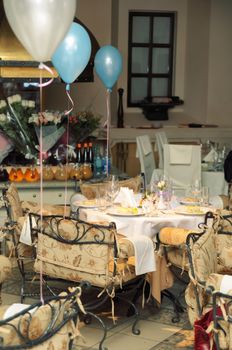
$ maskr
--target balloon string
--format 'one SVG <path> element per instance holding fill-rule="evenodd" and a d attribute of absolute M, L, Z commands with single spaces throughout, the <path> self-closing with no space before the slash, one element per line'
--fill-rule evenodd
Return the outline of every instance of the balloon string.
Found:
<path fill-rule="evenodd" d="M 72 111 L 74 107 L 74 103 L 70 95 L 70 86 L 71 85 L 67 84 L 66 89 L 66 93 L 69 100 L 68 102 L 72 103 L 71 104 L 71 108 L 67 111 L 64 112 L 64 115 L 69 115 Z"/>
<path fill-rule="evenodd" d="M 107 107 L 107 121 L 106 119 L 107 127 L 107 136 L 106 153 L 106 176 L 110 175 L 109 174 L 109 147 L 110 129 L 110 124 L 111 120 L 110 115 L 110 96 L 111 90 L 109 89 L 107 89 L 107 97 L 106 101 Z"/>
<path fill-rule="evenodd" d="M 54 74 L 51 68 L 46 65 L 45 64 L 41 62 L 38 67 L 41 71 L 40 72 L 40 81 L 39 86 L 40 88 L 43 87 L 50 85 L 53 82 L 54 78 Z M 52 75 L 52 79 L 51 77 L 47 82 L 42 83 L 42 69 L 46 70 Z"/>
<path fill-rule="evenodd" d="M 42 225 L 43 217 L 43 161 L 42 163 L 43 157 L 43 136 L 42 123 L 40 124 L 39 143 L 39 153 L 40 173 L 40 219 L 41 221 L 40 226 L 41 224 L 40 231 L 42 235 L 42 229 L 43 223 Z M 41 262 L 40 271 L 40 299 L 42 303 L 43 304 L 44 304 L 43 291 L 43 277 L 42 264 Z M 42 83 L 42 71 L 40 71 L 40 85 L 39 83 L 40 91 L 40 113 L 42 113 L 43 104 L 42 91 L 43 84 Z"/>

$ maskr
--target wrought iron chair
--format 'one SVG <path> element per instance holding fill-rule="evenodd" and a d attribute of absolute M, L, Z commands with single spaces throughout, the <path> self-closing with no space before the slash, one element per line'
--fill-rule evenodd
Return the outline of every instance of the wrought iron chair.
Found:
<path fill-rule="evenodd" d="M 58 216 L 42 216 L 31 213 L 29 215 L 32 235 L 37 236 L 38 240 L 36 246 L 36 257 L 34 268 L 36 272 L 50 277 L 67 281 L 71 281 L 76 284 L 82 281 L 88 281 L 91 285 L 91 289 L 96 291 L 96 298 L 92 297 L 90 302 L 88 299 L 84 303 L 85 310 L 90 311 L 101 308 L 109 300 L 112 306 L 112 315 L 114 320 L 114 307 L 119 299 L 128 305 L 130 310 L 134 311 L 135 319 L 132 327 L 132 331 L 135 335 L 140 333 L 136 326 L 139 315 L 138 309 L 135 305 L 133 297 L 136 299 L 141 292 L 145 277 L 144 275 L 136 276 L 134 261 L 134 250 L 129 251 L 125 246 L 125 239 L 122 244 L 118 238 L 115 224 L 104 225 L 89 223 L 81 220 L 68 217 Z"/>
<path fill-rule="evenodd" d="M 102 182 L 94 183 L 86 182 L 80 184 L 80 190 L 82 194 L 83 195 L 88 199 L 94 199 L 98 196 L 102 197 L 105 195 L 107 187 L 106 183 Z M 119 186 L 122 187 L 127 187 L 131 189 L 136 193 L 140 192 L 141 184 L 142 180 L 140 176 L 135 176 L 137 177 L 127 179 L 125 180 L 120 180 L 119 182 Z"/>
<path fill-rule="evenodd" d="M 28 306 L 21 311 L 12 315 L 8 305 L 0 307 L 0 348 L 5 350 L 28 349 L 33 349 L 44 350 L 49 348 L 59 350 L 72 348 L 73 339 L 79 335 L 78 326 L 79 316 L 84 312 L 80 299 L 82 289 L 81 287 L 77 287 L 68 293 L 63 293 L 58 296 L 52 297 Z"/>
<path fill-rule="evenodd" d="M 227 349 L 231 349 L 232 343 L 232 332 L 231 334 L 232 326 L 232 276 L 225 276 L 218 274 L 211 274 L 208 279 L 206 283 L 206 292 L 209 294 L 212 306 L 213 318 L 213 326 L 211 323 L 210 327 L 212 330 L 212 334 L 217 350 Z M 225 277 L 227 280 L 226 284 L 231 285 L 230 289 L 225 290 L 225 283 L 222 282 Z M 220 287 L 223 285 L 224 287 Z"/>
<path fill-rule="evenodd" d="M 192 256 L 192 251 L 195 249 L 197 241 L 208 232 L 207 228 L 208 220 L 213 218 L 213 214 L 209 212 L 206 215 L 202 224 L 199 225 L 199 229 L 195 231 L 187 229 L 182 228 L 166 227 L 160 230 L 157 237 L 159 248 L 160 254 L 164 255 L 167 261 L 167 263 L 175 278 L 182 282 L 184 285 L 184 287 L 177 296 L 173 294 L 170 290 L 165 290 L 161 293 L 173 301 L 175 314 L 173 318 L 173 322 L 179 322 L 180 318 L 180 313 L 184 312 L 185 308 L 179 301 L 181 296 L 185 291 L 187 286 L 189 283 L 189 274 L 195 278 L 195 270 L 193 269 Z M 196 296 L 197 303 L 197 307 L 201 308 L 198 302 L 198 293 Z"/>
<path fill-rule="evenodd" d="M 8 255 L 10 256 L 15 255 L 20 273 L 22 278 L 21 293 L 21 302 L 23 302 L 25 296 L 34 296 L 31 292 L 26 291 L 26 284 L 34 279 L 35 274 L 32 268 L 31 270 L 31 265 L 34 261 L 36 253 L 34 243 L 34 237 L 32 237 L 32 244 L 30 245 L 20 242 L 20 237 L 22 229 L 24 225 L 28 219 L 28 214 L 30 211 L 37 212 L 41 211 L 39 203 L 30 202 L 25 202 L 21 201 L 18 192 L 17 188 L 14 183 L 11 183 L 9 187 L 2 189 L 2 196 L 7 216 L 6 226 L 6 230 L 8 233 L 6 238 L 9 245 L 9 250 Z M 69 214 L 69 208 L 59 205 L 53 205 L 43 204 L 43 211 L 46 213 L 56 213 L 62 215 L 65 213 Z"/>

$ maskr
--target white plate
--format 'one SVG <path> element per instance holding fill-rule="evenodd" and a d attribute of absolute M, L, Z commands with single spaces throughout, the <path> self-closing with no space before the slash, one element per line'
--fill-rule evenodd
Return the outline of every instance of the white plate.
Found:
<path fill-rule="evenodd" d="M 175 212 L 176 214 L 192 216 L 204 216 L 209 210 L 210 212 L 210 208 L 206 207 L 192 206 L 185 206 L 187 207 L 182 206 L 180 207 L 175 208 Z"/>
<path fill-rule="evenodd" d="M 134 213 L 129 211 L 129 209 L 125 208 L 117 207 L 119 208 L 113 208 L 108 210 L 107 213 L 108 214 L 113 216 L 134 217 L 141 216 L 145 215 L 145 214 L 142 209 L 138 208 L 137 210 L 138 211 Z"/>
<path fill-rule="evenodd" d="M 105 201 L 106 202 L 99 202 L 95 200 L 86 200 L 84 201 L 76 201 L 72 204 L 75 206 L 81 208 L 98 208 L 109 207 L 110 205 L 111 204 Z"/>
<path fill-rule="evenodd" d="M 192 201 L 189 199 L 190 200 L 186 200 L 186 198 L 180 198 L 179 203 L 180 201 L 180 204 L 188 206 L 199 206 L 201 205 L 200 201 Z"/>

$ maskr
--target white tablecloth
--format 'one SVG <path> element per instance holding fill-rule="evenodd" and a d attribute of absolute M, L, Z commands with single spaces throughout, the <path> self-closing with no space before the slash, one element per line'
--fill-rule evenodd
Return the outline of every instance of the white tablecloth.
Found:
<path fill-rule="evenodd" d="M 80 219 L 91 222 L 105 221 L 110 222 L 115 222 L 118 232 L 123 234 L 128 237 L 133 237 L 137 235 L 145 235 L 151 238 L 154 238 L 161 228 L 168 226 L 173 227 L 183 227 L 183 228 L 196 230 L 198 228 L 198 224 L 204 222 L 204 216 L 185 215 L 181 215 L 173 213 L 168 212 L 167 214 L 160 213 L 159 216 L 114 216 L 106 214 L 97 210 L 91 209 L 80 209 Z"/>

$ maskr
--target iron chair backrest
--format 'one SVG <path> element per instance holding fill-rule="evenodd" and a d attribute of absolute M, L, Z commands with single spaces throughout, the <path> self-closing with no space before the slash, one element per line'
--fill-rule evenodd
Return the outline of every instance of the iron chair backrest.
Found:
<path fill-rule="evenodd" d="M 67 343 L 68 348 L 71 349 L 72 343 L 71 335 L 73 335 L 81 311 L 79 307 L 82 302 L 76 303 L 80 298 L 82 286 L 74 288 L 71 293 L 63 293 L 60 295 L 47 298 L 43 301 L 37 302 L 27 307 L 21 311 L 2 320 L 0 320 L 0 348 L 4 350 L 31 349 L 40 345 L 47 349 L 50 345 L 55 346 L 54 338 L 52 337 L 59 335 L 58 342 Z"/>
<path fill-rule="evenodd" d="M 97 259 L 99 264 L 98 275 L 104 277 L 105 283 L 109 276 L 109 262 L 113 261 L 113 271 L 111 280 L 113 281 L 116 271 L 116 262 L 118 255 L 118 251 L 116 237 L 116 227 L 114 223 L 107 225 L 103 225 L 85 222 L 76 218 L 50 215 L 51 216 L 41 216 L 37 214 L 30 213 L 29 216 L 31 230 L 31 234 L 38 236 L 37 250 L 35 268 L 38 273 L 40 270 L 40 264 L 42 264 L 42 269 L 45 275 L 50 273 L 45 269 L 51 262 L 58 266 L 59 265 L 66 269 L 72 269 L 72 273 L 67 273 L 67 279 L 76 281 L 83 276 L 94 286 L 94 281 L 87 278 L 86 274 L 90 277 L 94 278 L 94 265 Z M 53 249 L 60 252 L 58 256 L 47 259 L 47 254 L 51 253 Z M 56 275 L 54 276 L 50 275 L 50 277 L 63 277 Z M 47 248 L 47 253 L 44 252 Z"/>

